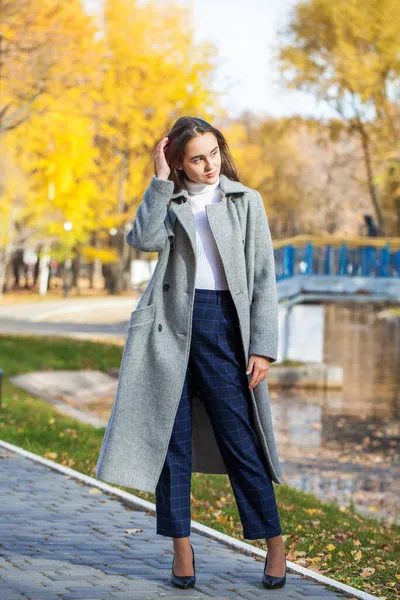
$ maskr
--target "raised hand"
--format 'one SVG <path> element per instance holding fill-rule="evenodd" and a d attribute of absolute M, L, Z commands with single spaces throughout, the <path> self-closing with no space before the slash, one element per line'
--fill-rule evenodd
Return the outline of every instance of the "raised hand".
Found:
<path fill-rule="evenodd" d="M 168 137 L 164 137 L 157 146 L 156 151 L 154 157 L 154 163 L 157 176 L 159 178 L 167 180 L 169 176 L 170 172 L 170 168 L 166 159 L 164 151 L 170 141 Z"/>

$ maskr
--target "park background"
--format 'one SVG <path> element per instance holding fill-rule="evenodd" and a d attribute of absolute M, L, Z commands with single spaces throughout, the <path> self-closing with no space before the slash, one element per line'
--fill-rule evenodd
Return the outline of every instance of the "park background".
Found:
<path fill-rule="evenodd" d="M 398 580 L 398 461 L 400 366 L 400 115 L 399 106 L 400 6 L 398 0 L 233 1 L 178 2 L 121 0 L 88 1 L 2 0 L 0 4 L 0 365 L 4 375 L 0 420 L 1 438 L 92 475 L 104 429 L 90 426 L 83 414 L 106 420 L 111 409 L 128 319 L 154 269 L 158 254 L 142 253 L 126 245 L 125 238 L 152 174 L 155 147 L 181 115 L 200 116 L 223 130 L 237 164 L 241 182 L 261 192 L 275 245 L 278 283 L 288 286 L 294 277 L 323 278 L 325 296 L 308 303 L 298 302 L 291 313 L 292 345 L 280 349 L 280 360 L 270 370 L 273 411 L 286 482 L 276 489 L 291 560 L 384 598 L 393 598 Z M 193 518 L 239 538 L 242 531 L 229 484 L 224 476 L 193 477 Z M 56 409 L 42 389 L 82 413 L 81 423 Z M 89 398 L 79 387 L 89 371 L 100 374 Z M 333 301 L 329 280 L 342 276 L 341 301 Z M 332 249 L 329 265 L 318 257 Z M 109 388 L 100 375 L 109 377 Z"/>

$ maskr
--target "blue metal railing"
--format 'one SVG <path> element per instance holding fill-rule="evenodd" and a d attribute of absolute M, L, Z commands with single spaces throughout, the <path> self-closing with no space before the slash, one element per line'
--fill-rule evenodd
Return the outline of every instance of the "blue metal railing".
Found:
<path fill-rule="evenodd" d="M 297 275 L 359 276 L 368 277 L 400 277 L 400 251 L 398 239 L 394 238 L 395 242 L 382 244 L 364 242 L 359 245 L 353 242 L 349 243 L 343 242 L 334 244 L 328 243 L 322 244 L 320 240 L 316 243 L 299 240 L 298 242 L 285 244 L 282 240 L 274 250 L 276 273 L 277 281 Z"/>

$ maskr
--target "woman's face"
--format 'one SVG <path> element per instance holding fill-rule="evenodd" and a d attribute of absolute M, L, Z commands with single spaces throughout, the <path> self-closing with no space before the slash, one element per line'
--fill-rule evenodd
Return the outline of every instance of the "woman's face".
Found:
<path fill-rule="evenodd" d="M 199 183 L 204 183 L 211 184 L 216 182 L 220 174 L 221 162 L 221 156 L 218 143 L 215 135 L 211 132 L 199 135 L 191 139 L 186 145 L 183 161 L 178 167 L 183 169 L 187 178 L 191 181 Z"/>

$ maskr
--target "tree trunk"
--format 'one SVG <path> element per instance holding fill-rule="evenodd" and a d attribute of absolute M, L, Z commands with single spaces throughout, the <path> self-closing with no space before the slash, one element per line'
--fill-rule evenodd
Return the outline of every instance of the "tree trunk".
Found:
<path fill-rule="evenodd" d="M 384 229 L 384 223 L 375 186 L 373 179 L 373 173 L 371 159 L 370 155 L 368 135 L 361 121 L 358 119 L 358 130 L 360 134 L 364 156 L 364 160 L 366 168 L 369 192 L 375 213 L 379 229 L 379 235 L 383 236 L 385 234 Z"/>

